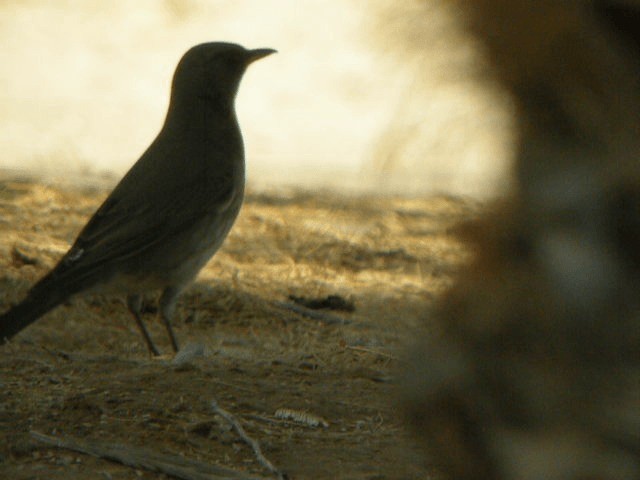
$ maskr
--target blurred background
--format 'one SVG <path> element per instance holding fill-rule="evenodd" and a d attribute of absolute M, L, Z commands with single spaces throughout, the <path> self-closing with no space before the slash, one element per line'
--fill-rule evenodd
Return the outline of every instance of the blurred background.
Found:
<path fill-rule="evenodd" d="M 258 189 L 298 186 L 310 189 L 334 188 L 347 192 L 380 192 L 412 195 L 444 192 L 482 197 L 498 194 L 508 187 L 513 140 L 509 99 L 496 87 L 484 68 L 482 51 L 461 29 L 461 17 L 441 0 L 249 0 L 222 1 L 212 0 L 56 0 L 5 0 L 0 3 L 0 60 L 3 66 L 0 78 L 0 169 L 11 174 L 39 174 L 49 181 L 115 182 L 141 154 L 161 127 L 167 105 L 172 72 L 182 53 L 196 43 L 218 40 L 240 43 L 248 48 L 273 47 L 279 54 L 252 65 L 244 79 L 238 99 L 238 113 L 245 140 L 250 187 Z"/>

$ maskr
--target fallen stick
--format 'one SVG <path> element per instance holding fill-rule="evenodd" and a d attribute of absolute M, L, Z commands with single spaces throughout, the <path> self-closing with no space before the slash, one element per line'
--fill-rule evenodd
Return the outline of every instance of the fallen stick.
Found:
<path fill-rule="evenodd" d="M 282 309 L 285 309 L 311 319 L 316 320 L 328 325 L 347 325 L 352 323 L 352 320 L 351 320 L 334 315 L 309 309 L 295 304 L 284 302 L 274 302 L 274 305 Z"/>
<path fill-rule="evenodd" d="M 99 442 L 88 441 L 71 437 L 53 437 L 34 431 L 30 431 L 31 437 L 43 443 L 54 447 L 61 448 L 117 462 L 130 467 L 143 469 L 164 474 L 183 480 L 267 480 L 263 477 L 248 476 L 244 473 L 207 463 L 188 459 L 175 455 L 163 454 L 145 449 L 119 444 L 107 444 Z"/>
<path fill-rule="evenodd" d="M 400 360 L 399 357 L 393 355 L 389 353 L 371 348 L 360 346 L 355 346 L 347 345 L 346 348 L 350 350 L 368 353 L 388 358 L 394 360 Z"/>
<path fill-rule="evenodd" d="M 235 417 L 230 413 L 220 407 L 215 399 L 211 401 L 211 406 L 214 412 L 226 420 L 234 429 L 241 439 L 251 447 L 259 463 L 265 468 L 282 480 L 286 478 L 285 474 L 278 469 L 263 455 L 259 443 L 248 435 Z"/>

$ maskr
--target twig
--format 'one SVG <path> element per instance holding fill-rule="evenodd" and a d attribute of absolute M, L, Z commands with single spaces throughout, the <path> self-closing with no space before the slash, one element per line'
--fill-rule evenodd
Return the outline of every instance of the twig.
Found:
<path fill-rule="evenodd" d="M 44 345 L 40 344 L 28 339 L 21 339 L 21 343 L 29 346 L 34 347 L 43 351 L 47 354 L 57 359 L 61 358 L 67 361 L 71 360 L 71 354 L 58 350 L 53 350 L 49 348 Z"/>
<path fill-rule="evenodd" d="M 241 439 L 251 447 L 259 463 L 265 468 L 282 480 L 286 478 L 283 472 L 276 468 L 262 453 L 259 443 L 250 437 L 248 435 L 235 417 L 230 413 L 220 407 L 215 399 L 211 401 L 211 406 L 214 412 L 223 418 L 234 428 L 236 432 L 241 438 Z"/>
<path fill-rule="evenodd" d="M 381 351 L 365 347 L 359 346 L 351 346 L 347 345 L 346 348 L 351 350 L 369 353 L 385 357 L 394 360 L 400 360 L 398 357 L 388 353 Z"/>
<path fill-rule="evenodd" d="M 247 476 L 243 473 L 215 465 L 193 460 L 189 460 L 177 455 L 168 455 L 128 445 L 114 444 L 105 444 L 98 442 L 91 442 L 71 437 L 62 438 L 49 436 L 35 431 L 30 431 L 31 437 L 48 445 L 74 451 L 117 462 L 133 468 L 141 468 L 151 471 L 161 473 L 184 480 L 265 480 L 264 477 Z"/>
<path fill-rule="evenodd" d="M 347 325 L 352 323 L 352 321 L 332 314 L 311 310 L 295 304 L 284 302 L 274 302 L 274 305 L 280 308 L 288 310 L 308 318 L 330 325 Z"/>
<path fill-rule="evenodd" d="M 332 310 L 340 310 L 348 312 L 355 312 L 355 307 L 353 301 L 346 299 L 339 295 L 329 295 L 325 297 L 316 298 L 300 297 L 293 295 L 289 295 L 289 299 L 293 301 L 294 303 L 313 310 L 327 309 Z"/>

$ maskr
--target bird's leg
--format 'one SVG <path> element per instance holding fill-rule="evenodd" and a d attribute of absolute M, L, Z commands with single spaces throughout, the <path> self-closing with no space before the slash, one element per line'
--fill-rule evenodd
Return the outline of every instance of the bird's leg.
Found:
<path fill-rule="evenodd" d="M 169 285 L 163 292 L 159 301 L 159 307 L 161 318 L 169 335 L 174 352 L 178 352 L 179 348 L 177 341 L 170 322 L 174 312 L 176 302 L 180 289 Z"/>
<path fill-rule="evenodd" d="M 142 297 L 138 294 L 132 294 L 127 296 L 127 306 L 134 317 L 139 328 L 146 342 L 149 351 L 155 356 L 159 356 L 160 352 L 154 344 L 147 329 L 144 324 L 141 317 L 142 303 Z"/>

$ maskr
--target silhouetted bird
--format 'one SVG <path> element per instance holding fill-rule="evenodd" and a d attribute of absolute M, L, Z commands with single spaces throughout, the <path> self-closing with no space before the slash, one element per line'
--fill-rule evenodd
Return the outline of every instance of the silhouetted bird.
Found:
<path fill-rule="evenodd" d="M 234 101 L 241 79 L 249 63 L 276 52 L 271 49 L 248 50 L 232 43 L 212 42 L 194 46 L 181 58 L 173 78 L 170 103 L 163 127 L 151 145 L 119 183 L 82 230 L 72 247 L 54 268 L 33 287 L 23 301 L 0 317 L 0 343 L 4 343 L 51 309 L 78 293 L 127 293 L 127 303 L 153 355 L 159 353 L 141 319 L 142 292 L 162 290 L 158 308 L 176 352 L 178 346 L 170 321 L 177 297 L 222 244 L 239 212 L 243 198 L 245 177 L 243 143 L 235 112 Z"/>

